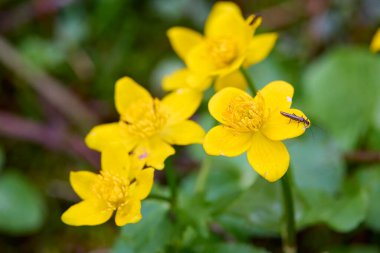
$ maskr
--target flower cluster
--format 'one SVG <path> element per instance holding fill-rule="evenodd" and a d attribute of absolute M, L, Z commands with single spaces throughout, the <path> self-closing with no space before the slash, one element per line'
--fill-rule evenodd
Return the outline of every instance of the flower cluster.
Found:
<path fill-rule="evenodd" d="M 261 17 L 251 15 L 245 20 L 236 4 L 229 2 L 218 2 L 214 6 L 205 25 L 205 36 L 186 28 L 174 27 L 167 32 L 173 48 L 186 64 L 187 68 L 181 69 L 164 78 L 163 88 L 171 92 L 162 99 L 153 98 L 147 90 L 128 77 L 123 77 L 115 83 L 115 104 L 119 117 L 118 121 L 94 127 L 88 134 L 85 140 L 88 147 L 100 152 L 102 169 L 99 174 L 84 171 L 71 173 L 70 178 L 71 185 L 82 200 L 68 209 L 62 216 L 62 220 L 69 225 L 96 225 L 106 222 L 116 211 L 115 222 L 120 226 L 139 221 L 141 217 L 141 201 L 147 197 L 152 187 L 154 171 L 163 169 L 165 160 L 176 152 L 172 145 L 203 144 L 206 153 L 210 155 L 236 156 L 246 152 L 250 164 L 262 177 L 271 182 L 278 180 L 285 174 L 289 166 L 290 156 L 282 140 L 296 137 L 304 133 L 311 123 L 301 111 L 290 108 L 294 91 L 291 85 L 282 81 L 275 81 L 268 84 L 252 98 L 246 91 L 248 80 L 244 68 L 261 61 L 268 56 L 277 39 L 277 33 L 255 34 L 257 28 L 261 22 Z M 209 112 L 221 124 L 212 128 L 207 134 L 196 122 L 188 119 L 195 113 L 201 102 L 203 92 L 210 87 L 213 82 L 218 92 L 209 100 Z"/>
<path fill-rule="evenodd" d="M 105 124 L 94 127 L 87 136 L 85 141 L 89 147 L 102 153 L 102 169 L 99 175 L 89 172 L 72 172 L 70 178 L 73 188 L 83 201 L 71 207 L 63 214 L 62 219 L 68 225 L 95 225 L 100 224 L 108 220 L 114 211 L 116 211 L 115 223 L 120 226 L 138 221 L 142 218 L 140 212 L 142 199 L 146 198 L 150 191 L 153 181 L 153 169 L 164 169 L 164 160 L 176 152 L 171 145 L 186 145 L 196 143 L 202 143 L 205 134 L 203 129 L 195 122 L 189 119 L 196 111 L 200 103 L 199 97 L 192 90 L 178 90 L 167 95 L 161 100 L 152 97 L 147 90 L 128 77 L 117 80 L 115 87 L 115 104 L 120 117 L 118 122 Z"/>

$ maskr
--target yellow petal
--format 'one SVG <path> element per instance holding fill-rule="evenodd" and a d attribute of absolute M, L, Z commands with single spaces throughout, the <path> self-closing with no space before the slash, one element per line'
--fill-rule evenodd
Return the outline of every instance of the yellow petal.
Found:
<path fill-rule="evenodd" d="M 189 69 L 200 75 L 214 75 L 219 69 L 220 68 L 218 64 L 214 60 L 210 51 L 210 49 L 209 45 L 207 41 L 203 41 L 196 46 L 187 54 L 185 59 L 184 60 Z"/>
<path fill-rule="evenodd" d="M 131 150 L 136 144 L 138 140 L 137 138 L 127 133 L 121 126 L 119 122 L 115 123 L 112 123 L 99 125 L 93 128 L 88 134 L 85 139 L 85 142 L 88 147 L 95 150 L 100 151 L 104 150 L 107 146 L 113 143 L 123 143 L 126 149 Z"/>
<path fill-rule="evenodd" d="M 215 90 L 218 91 L 219 91 L 224 88 L 229 87 L 235 87 L 242 90 L 246 90 L 248 85 L 245 78 L 244 77 L 239 70 L 237 70 L 227 75 L 217 78 L 215 84 Z"/>
<path fill-rule="evenodd" d="M 248 46 L 246 59 L 243 66 L 247 67 L 251 65 L 258 63 L 266 58 L 270 53 L 274 47 L 278 37 L 278 33 L 264 33 L 266 34 L 262 34 L 254 36 Z"/>
<path fill-rule="evenodd" d="M 235 15 L 242 16 L 241 10 L 240 9 L 238 5 L 233 2 L 222 1 L 220 2 L 216 2 L 213 6 L 208 17 L 209 20 L 212 20 L 216 17 L 223 14 L 230 13 Z"/>
<path fill-rule="evenodd" d="M 163 82 L 163 89 L 167 91 L 170 91 L 182 88 L 188 88 L 196 90 L 201 92 L 205 90 L 210 86 L 212 82 L 212 78 L 204 75 L 198 74 L 196 74 L 188 69 L 179 69 L 171 74 L 164 77 Z"/>
<path fill-rule="evenodd" d="M 146 157 L 147 155 L 145 153 L 141 154 L 136 153 L 136 150 L 134 150 L 130 155 L 130 167 L 128 177 L 130 181 L 134 181 L 135 177 L 136 179 L 137 174 L 139 174 L 145 166 L 146 162 Z"/>
<path fill-rule="evenodd" d="M 264 135 L 268 138 L 272 140 L 283 140 L 296 137 L 302 135 L 305 131 L 308 126 L 304 123 L 298 121 L 298 122 L 282 115 L 279 110 L 269 113 L 269 117 L 262 127 L 261 130 Z M 287 113 L 296 115 L 297 117 L 301 117 L 307 120 L 307 118 L 302 111 L 295 109 L 289 109 L 282 111 Z"/>
<path fill-rule="evenodd" d="M 115 218 L 115 222 L 117 226 L 123 226 L 129 223 L 136 223 L 141 220 L 142 216 L 141 215 L 141 203 L 139 200 L 135 199 L 130 199 L 126 204 L 122 206 L 117 210 Z"/>
<path fill-rule="evenodd" d="M 232 7 L 224 7 L 222 8 L 216 4 L 206 22 L 205 27 L 205 36 L 208 38 L 225 38 L 232 39 L 236 43 L 238 52 L 241 53 L 246 49 L 252 37 L 252 31 L 250 27 L 243 18 L 239 9 L 237 10 Z M 231 5 L 233 3 L 226 3 Z"/>
<path fill-rule="evenodd" d="M 218 92 L 211 98 L 209 102 L 208 107 L 210 113 L 215 119 L 221 123 L 226 123 L 223 119 L 223 115 L 227 109 L 230 105 L 231 101 L 240 96 L 245 97 L 250 97 L 247 93 L 239 89 L 232 87 L 227 87 Z"/>
<path fill-rule="evenodd" d="M 74 226 L 93 225 L 98 225 L 103 223 L 110 219 L 113 213 L 112 209 L 107 208 L 105 204 L 99 202 L 89 201 L 82 201 L 72 206 L 66 211 L 62 214 L 61 219 L 64 223 L 70 225 Z"/>
<path fill-rule="evenodd" d="M 181 27 L 173 27 L 167 31 L 167 35 L 174 50 L 181 59 L 185 59 L 185 58 L 187 54 L 194 46 L 198 44 L 203 40 L 202 35 L 197 32 L 187 28 Z"/>
<path fill-rule="evenodd" d="M 259 91 L 262 96 L 263 96 L 265 103 L 266 110 L 270 112 L 283 111 L 289 109 L 291 105 L 293 96 L 294 90 L 293 86 L 286 82 L 282 81 L 273 81 L 265 86 L 262 90 Z"/>
<path fill-rule="evenodd" d="M 173 147 L 162 140 L 158 137 L 157 137 L 152 138 L 152 139 L 141 142 L 137 147 L 134 152 L 135 152 L 137 156 L 145 157 L 147 165 L 159 170 L 163 169 L 164 167 L 164 162 L 166 158 L 175 153 L 175 150 L 172 148 Z"/>
<path fill-rule="evenodd" d="M 123 116 L 127 114 L 129 108 L 132 104 L 141 103 L 152 103 L 152 98 L 148 91 L 137 83 L 132 79 L 128 77 L 123 77 L 116 82 L 115 89 L 115 100 L 116 108 L 120 115 Z"/>
<path fill-rule="evenodd" d="M 95 197 L 93 192 L 92 189 L 93 186 L 96 182 L 98 178 L 97 174 L 87 171 L 73 171 L 71 172 L 70 173 L 70 182 L 72 187 L 79 197 L 83 199 L 90 199 Z"/>
<path fill-rule="evenodd" d="M 128 154 L 130 150 L 126 149 L 123 143 L 115 143 L 108 145 L 103 151 L 101 155 L 101 166 L 103 171 L 106 171 L 110 173 L 115 176 L 119 177 L 128 178 L 130 167 L 130 159 L 129 154 Z"/>
<path fill-rule="evenodd" d="M 162 107 L 166 110 L 168 114 L 168 118 L 167 125 L 175 124 L 185 120 L 191 117 L 195 112 L 198 108 L 201 102 L 202 98 L 202 94 L 196 91 L 191 90 L 187 89 L 180 89 L 165 96 L 162 100 Z"/>
<path fill-rule="evenodd" d="M 135 187 L 132 193 L 132 194 L 136 199 L 140 200 L 144 199 L 148 196 L 151 191 L 153 183 L 154 175 L 154 169 L 152 168 L 148 168 L 141 170 L 136 176 Z"/>
<path fill-rule="evenodd" d="M 289 166 L 290 159 L 289 154 L 284 144 L 280 141 L 274 141 L 270 140 L 260 133 L 256 133 L 252 139 L 252 145 L 247 154 L 248 160 L 254 170 L 268 181 L 273 182 L 281 178 L 286 172 Z"/>
<path fill-rule="evenodd" d="M 379 50 L 380 52 L 380 27 L 376 32 L 374 36 L 370 45 L 370 50 L 374 53 L 378 52 Z"/>
<path fill-rule="evenodd" d="M 161 137 L 167 142 L 171 144 L 180 145 L 187 145 L 197 143 L 202 143 L 205 133 L 203 129 L 195 122 L 190 120 L 186 120 L 167 127 L 161 132 Z"/>
<path fill-rule="evenodd" d="M 205 139 L 203 145 L 205 150 L 207 154 L 212 155 L 221 155 L 230 157 L 237 156 L 248 150 L 251 145 L 252 133 L 240 133 L 232 130 L 222 125 L 220 125 L 213 128 L 206 134 Z"/>

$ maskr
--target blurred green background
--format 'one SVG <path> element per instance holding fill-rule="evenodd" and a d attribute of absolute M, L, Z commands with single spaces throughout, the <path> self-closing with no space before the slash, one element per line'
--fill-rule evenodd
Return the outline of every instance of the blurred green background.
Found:
<path fill-rule="evenodd" d="M 150 198 L 143 203 L 143 221 L 119 229 L 111 221 L 98 227 L 70 227 L 60 222 L 60 215 L 78 199 L 68 183 L 69 170 L 98 170 L 99 155 L 85 147 L 82 139 L 94 124 L 118 120 L 113 103 L 114 82 L 126 74 L 144 85 L 156 96 L 162 97 L 161 78 L 183 65 L 171 48 L 165 31 L 172 26 L 186 26 L 200 31 L 214 1 L 198 0 L 0 0 L 0 252 L 127 252 L 134 253 L 177 252 L 228 252 L 241 253 L 281 251 L 281 234 L 284 228 L 281 193 L 278 183 L 271 184 L 259 178 L 247 163 L 244 156 L 231 159 L 219 157 L 207 158 L 201 146 L 178 148 L 177 153 L 170 161 L 178 172 L 179 204 L 175 211 L 165 202 Z M 245 16 L 255 12 L 263 15 L 263 24 L 258 32 L 277 31 L 281 36 L 269 59 L 247 70 L 260 88 L 270 81 L 280 79 L 295 85 L 294 107 L 302 109 L 313 124 L 304 136 L 286 143 L 290 151 L 296 198 L 296 216 L 300 252 L 380 252 L 380 55 L 372 54 L 368 48 L 372 37 L 380 23 L 380 1 L 376 0 L 242 0 L 234 2 L 240 5 Z M 197 191 L 198 170 L 202 166 L 210 166 L 211 171 L 204 191 Z M 205 99 L 195 118 L 208 130 L 212 124 Z M 169 194 L 164 175 L 158 172 L 153 193 Z"/>

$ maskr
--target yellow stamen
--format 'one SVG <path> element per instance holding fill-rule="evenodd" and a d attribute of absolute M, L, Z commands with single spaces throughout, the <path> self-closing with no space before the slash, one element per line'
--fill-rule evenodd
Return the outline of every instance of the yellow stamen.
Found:
<path fill-rule="evenodd" d="M 98 182 L 94 185 L 93 190 L 98 198 L 102 199 L 107 205 L 110 209 L 115 210 L 125 204 L 128 198 L 129 194 L 129 188 L 130 182 L 126 179 L 115 176 L 106 171 L 102 171 L 98 176 Z"/>
<path fill-rule="evenodd" d="M 264 100 L 262 96 L 258 93 L 256 97 L 252 98 L 248 96 L 239 96 L 234 98 L 230 103 L 226 110 L 223 114 L 223 119 L 226 125 L 236 131 L 243 132 L 257 132 L 260 128 L 264 120 Z"/>
<path fill-rule="evenodd" d="M 139 136 L 143 138 L 147 138 L 153 136 L 159 132 L 166 124 L 168 117 L 167 113 L 164 112 L 160 106 L 160 101 L 157 99 L 155 99 L 152 104 L 142 103 L 136 103 L 130 107 L 127 113 L 128 117 L 121 117 L 121 125 L 131 134 Z"/>
<path fill-rule="evenodd" d="M 232 39 L 228 38 L 209 38 L 208 41 L 209 50 L 211 53 L 212 58 L 216 65 L 220 67 L 224 67 L 228 65 L 232 62 L 234 61 L 237 56 L 237 49 L 235 43 Z"/>

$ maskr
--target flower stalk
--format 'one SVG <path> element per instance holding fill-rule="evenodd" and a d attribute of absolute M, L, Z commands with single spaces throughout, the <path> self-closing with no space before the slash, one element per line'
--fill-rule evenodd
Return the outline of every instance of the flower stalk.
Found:
<path fill-rule="evenodd" d="M 250 77 L 248 73 L 244 67 L 242 67 L 241 66 L 240 71 L 244 77 L 247 82 L 249 88 L 253 94 L 254 96 L 257 92 L 257 89 L 255 84 L 254 82 Z"/>
<path fill-rule="evenodd" d="M 203 161 L 201 165 L 200 171 L 197 178 L 195 187 L 195 191 L 196 193 L 200 193 L 204 191 L 208 176 L 210 172 L 211 162 L 211 158 L 208 156 L 206 156 Z"/>
<path fill-rule="evenodd" d="M 282 178 L 281 181 L 284 209 L 284 214 L 286 222 L 286 231 L 283 235 L 283 249 L 285 253 L 293 253 L 297 252 L 296 241 L 296 237 L 294 207 L 294 202 L 292 194 L 291 185 L 291 173 L 289 168 L 287 172 Z M 247 82 L 252 93 L 255 94 L 257 93 L 257 88 L 256 90 L 255 84 L 248 74 L 246 70 L 242 67 L 239 69 L 244 76 Z"/>
<path fill-rule="evenodd" d="M 171 194 L 170 202 L 171 204 L 172 209 L 175 209 L 177 201 L 177 181 L 175 173 L 175 168 L 174 170 L 173 164 L 171 159 L 170 159 L 166 161 L 166 166 L 165 170 L 167 182 L 169 186 Z"/>
<path fill-rule="evenodd" d="M 297 252 L 296 241 L 295 225 L 294 202 L 292 194 L 291 183 L 291 175 L 290 170 L 286 173 L 281 180 L 282 191 L 283 195 L 284 213 L 285 218 L 286 222 L 286 230 L 283 237 L 283 249 L 285 253 L 293 253 Z"/>

